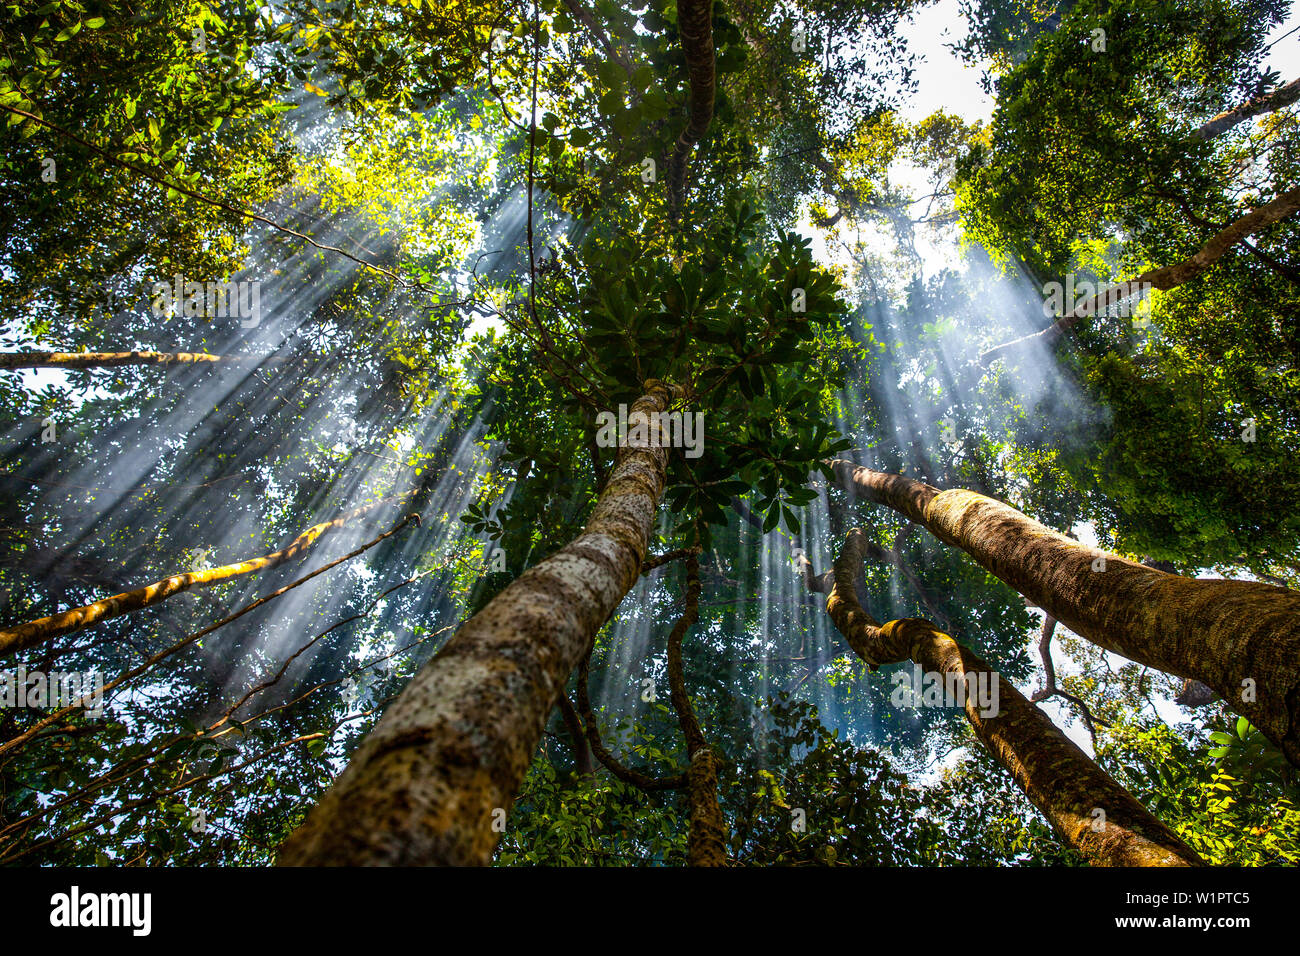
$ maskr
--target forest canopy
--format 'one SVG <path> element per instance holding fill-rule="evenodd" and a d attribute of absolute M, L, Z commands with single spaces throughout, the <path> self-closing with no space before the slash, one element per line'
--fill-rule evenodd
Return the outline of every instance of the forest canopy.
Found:
<path fill-rule="evenodd" d="M 546 866 L 1278 866 L 1300 862 L 1300 19 L 1287 0 L 445 0 L 9 1 L 0 18 L 0 863 L 13 866 L 453 865 Z"/>

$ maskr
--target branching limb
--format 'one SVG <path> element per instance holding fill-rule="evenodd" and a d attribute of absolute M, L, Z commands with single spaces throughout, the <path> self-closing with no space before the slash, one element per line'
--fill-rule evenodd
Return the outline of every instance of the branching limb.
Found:
<path fill-rule="evenodd" d="M 1176 834 L 1161 823 L 1059 730 L 1045 715 L 980 658 L 926 621 L 905 618 L 880 625 L 862 607 L 855 593 L 867 537 L 860 528 L 849 532 L 834 569 L 834 584 L 826 611 L 852 648 L 873 670 L 885 664 L 912 660 L 957 698 L 976 734 L 1063 838 L 1088 859 L 1103 865 L 1156 866 L 1198 865 L 1203 862 Z"/>
<path fill-rule="evenodd" d="M 1270 92 L 1217 115 L 1193 132 L 1190 137 L 1193 141 L 1208 141 L 1218 136 L 1247 119 L 1283 108 L 1300 100 L 1300 77 Z"/>
<path fill-rule="evenodd" d="M 667 777 L 653 777 L 621 764 L 603 744 L 591 706 L 588 689 L 590 652 L 580 664 L 577 682 L 577 709 L 585 727 L 587 740 L 595 757 L 618 779 L 647 792 L 660 790 L 681 789 L 687 785 L 687 774 L 678 774 Z"/>
<path fill-rule="evenodd" d="M 77 352 L 67 353 L 30 351 L 13 353 L 0 353 L 0 369 L 45 368 L 103 368 L 133 365 L 191 365 L 214 364 L 236 366 L 279 364 L 287 360 L 284 356 L 241 354 L 215 355 L 205 353 L 140 351 L 112 352 Z"/>
<path fill-rule="evenodd" d="M 321 537 L 382 506 L 410 498 L 409 492 L 396 498 L 388 498 L 360 507 L 329 521 L 318 524 L 306 530 L 286 547 L 273 553 L 218 567 L 177 574 L 151 584 L 53 615 L 0 630 L 0 656 L 18 652 L 58 636 L 80 630 L 130 612 L 150 607 L 171 596 L 195 587 L 207 587 L 304 557 Z"/>
<path fill-rule="evenodd" d="M 1192 256 L 1180 262 L 1148 271 L 1104 290 L 1059 318 L 1044 330 L 1000 345 L 986 351 L 978 359 L 985 368 L 1004 353 L 1037 341 L 1045 346 L 1051 346 L 1081 319 L 1142 292 L 1144 286 L 1165 291 L 1186 283 L 1208 269 L 1236 244 L 1300 210 L 1300 187 L 1296 187 L 1246 214 L 1213 236 Z"/>

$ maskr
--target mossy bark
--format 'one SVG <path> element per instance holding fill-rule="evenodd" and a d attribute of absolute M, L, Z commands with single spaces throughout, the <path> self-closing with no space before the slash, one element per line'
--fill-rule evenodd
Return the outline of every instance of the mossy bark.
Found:
<path fill-rule="evenodd" d="M 596 633 L 637 579 L 666 477 L 667 450 L 655 447 L 623 447 L 585 530 L 573 541 L 517 578 L 470 620 L 414 678 L 359 747 L 345 770 L 280 850 L 280 865 L 488 865 L 506 816 L 566 680 L 589 649 Z M 681 391 L 651 380 L 629 414 L 663 411 Z"/>
<path fill-rule="evenodd" d="M 1300 766 L 1300 593 L 1266 583 L 1188 578 L 1164 572 L 1082 544 L 1044 526 L 1002 502 L 965 490 L 944 491 L 910 479 L 836 460 L 832 466 L 840 484 L 853 493 L 888 506 L 929 529 L 940 540 L 964 550 L 981 565 L 1066 626 L 1093 643 L 1145 665 L 1206 684 L 1278 746 L 1292 763 Z"/>

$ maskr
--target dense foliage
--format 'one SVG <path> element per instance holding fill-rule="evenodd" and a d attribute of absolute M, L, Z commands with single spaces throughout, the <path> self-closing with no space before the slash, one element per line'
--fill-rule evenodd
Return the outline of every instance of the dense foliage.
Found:
<path fill-rule="evenodd" d="M 77 864 L 268 864 L 391 700 L 468 615 L 583 528 L 615 458 L 597 423 L 660 379 L 688 389 L 679 411 L 704 413 L 700 447 L 674 450 L 651 556 L 697 548 L 703 585 L 699 620 L 685 640 L 685 681 L 709 742 L 719 753 L 729 858 L 739 865 L 1079 865 L 952 710 L 898 704 L 894 666 L 873 673 L 849 651 L 795 565 L 797 554 L 827 572 L 846 531 L 860 525 L 892 560 L 868 566 L 862 594 L 876 617 L 932 619 L 1026 691 L 1041 685 L 1040 612 L 961 553 L 831 484 L 831 456 L 1005 499 L 1046 525 L 1179 570 L 1300 585 L 1300 227 L 1292 217 L 1233 247 L 1206 272 L 1153 298 L 1139 315 L 1093 315 L 1057 344 L 980 365 L 981 351 L 1045 326 L 1046 282 L 1109 283 L 1192 257 L 1216 231 L 1296 186 L 1300 127 L 1285 105 L 1201 139 L 1205 122 L 1292 79 L 1264 68 L 1270 38 L 1291 13 L 1284 0 L 1094 0 L 960 4 L 965 33 L 955 46 L 995 99 L 991 118 L 909 109 L 925 69 L 909 0 L 714 0 L 716 103 L 677 204 L 668 191 L 669 162 L 694 98 L 674 0 L 455 0 L 239 2 L 10 0 L 0 18 L 0 352 L 205 352 L 222 362 L 0 369 L 0 625 L 28 621 L 175 575 L 267 554 L 353 508 L 377 506 L 319 538 L 303 558 L 182 594 L 21 652 L 0 673 L 93 673 L 112 683 L 101 710 L 0 707 L 0 863 Z M 1053 649 L 1068 693 L 1043 705 L 1147 806 L 1214 864 L 1300 864 L 1300 813 L 1294 768 L 1226 707 L 1174 704 L 1181 687 L 1067 635 Z M 688 813 L 680 790 L 643 790 L 611 775 L 557 709 L 503 830 L 497 864 L 682 865 Z M 666 639 L 686 594 L 681 559 L 648 569 L 598 636 L 589 663 L 594 722 L 617 759 L 655 777 L 684 771 L 688 756 L 669 702 Z M 172 282 L 253 284 L 258 308 L 235 316 L 157 307 Z"/>

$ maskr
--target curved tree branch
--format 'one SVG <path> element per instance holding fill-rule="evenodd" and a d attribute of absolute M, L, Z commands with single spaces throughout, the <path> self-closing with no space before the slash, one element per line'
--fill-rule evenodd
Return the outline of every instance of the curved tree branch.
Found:
<path fill-rule="evenodd" d="M 1294 103 L 1300 98 L 1300 77 L 1268 93 L 1215 116 L 1192 133 L 1190 137 L 1193 141 L 1207 141 L 1216 137 L 1242 122 L 1258 115 L 1278 110 Z"/>
<path fill-rule="evenodd" d="M 237 366 L 271 364 L 279 364 L 288 360 L 283 356 L 242 354 L 214 355 L 205 353 L 140 351 L 110 352 L 51 352 L 29 351 L 12 353 L 0 353 L 0 369 L 45 368 L 103 368 L 136 365 L 183 365 L 216 364 Z"/>
<path fill-rule="evenodd" d="M 58 636 L 80 630 L 130 612 L 150 607 L 174 595 L 195 587 L 207 587 L 304 557 L 321 537 L 382 506 L 406 499 L 410 492 L 396 498 L 388 498 L 363 506 L 331 520 L 312 526 L 279 551 L 227 565 L 173 575 L 157 582 L 53 615 L 0 630 L 0 656 L 20 651 Z"/>

